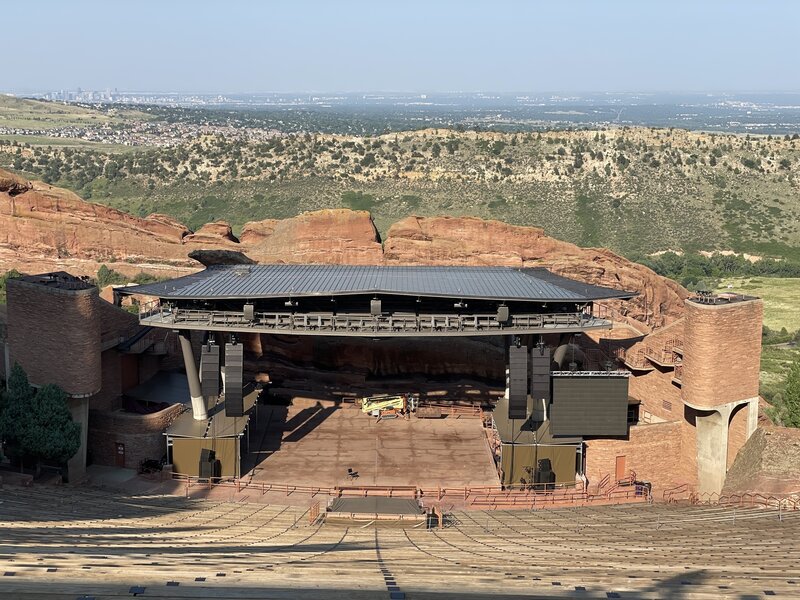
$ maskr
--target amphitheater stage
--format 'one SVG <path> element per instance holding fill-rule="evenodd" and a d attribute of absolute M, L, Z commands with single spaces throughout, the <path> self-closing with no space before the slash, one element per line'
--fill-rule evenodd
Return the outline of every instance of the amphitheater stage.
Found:
<path fill-rule="evenodd" d="M 497 486 L 499 480 L 481 422 L 478 418 L 396 419 L 378 421 L 351 404 L 296 399 L 290 407 L 260 405 L 257 420 L 253 418 L 249 452 L 243 468 L 249 470 L 244 479 L 251 477 L 254 482 L 288 483 L 300 486 L 406 486 L 429 487 Z M 355 476 L 348 474 L 350 468 Z"/>

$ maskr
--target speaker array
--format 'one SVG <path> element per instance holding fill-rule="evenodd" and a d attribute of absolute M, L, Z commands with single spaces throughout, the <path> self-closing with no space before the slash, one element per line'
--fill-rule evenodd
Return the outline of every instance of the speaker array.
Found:
<path fill-rule="evenodd" d="M 527 419 L 528 378 L 528 350 L 526 346 L 519 347 L 512 345 L 509 349 L 509 419 Z"/>
<path fill-rule="evenodd" d="M 215 397 L 219 395 L 220 391 L 220 385 L 219 381 L 220 373 L 220 350 L 219 346 L 212 344 L 203 344 L 201 352 L 200 368 L 201 388 L 201 392 L 204 397 Z"/>
<path fill-rule="evenodd" d="M 236 417 L 244 415 L 243 395 L 243 344 L 225 344 L 225 412 L 227 416 L 234 416 Z"/>
<path fill-rule="evenodd" d="M 504 324 L 508 322 L 510 317 L 509 307 L 505 305 L 502 305 L 497 308 L 497 314 L 496 318 L 498 322 Z"/>
<path fill-rule="evenodd" d="M 535 347 L 531 353 L 531 369 L 530 394 L 534 399 L 539 400 L 543 399 L 549 402 L 551 394 L 550 375 L 550 369 L 551 363 L 550 350 L 547 348 L 540 349 Z"/>

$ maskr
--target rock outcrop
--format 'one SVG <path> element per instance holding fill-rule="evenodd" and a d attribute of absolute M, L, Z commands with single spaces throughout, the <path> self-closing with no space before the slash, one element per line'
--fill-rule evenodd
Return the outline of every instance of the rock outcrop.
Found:
<path fill-rule="evenodd" d="M 11 196 L 15 196 L 31 189 L 32 185 L 29 181 L 12 173 L 0 169 L 0 192 L 5 192 Z"/>
<path fill-rule="evenodd" d="M 23 248 L 29 254 L 64 258 L 73 256 L 79 258 L 95 257 L 128 259 L 136 258 L 186 261 L 186 250 L 182 244 L 183 238 L 191 232 L 175 220 L 163 215 L 155 215 L 142 219 L 112 208 L 85 201 L 72 192 L 37 182 L 25 182 L 0 169 L 0 246 Z"/>
<path fill-rule="evenodd" d="M 741 449 L 727 474 L 723 494 L 751 492 L 780 496 L 800 494 L 800 429 L 770 426 L 759 427 Z"/>
<path fill-rule="evenodd" d="M 546 236 L 541 228 L 515 226 L 500 222 L 468 217 L 409 217 L 391 225 L 384 246 L 385 262 L 389 264 L 417 264 L 436 265 L 451 264 L 474 265 L 496 265 L 522 267 L 543 266 L 558 274 L 593 284 L 639 292 L 640 296 L 632 301 L 616 304 L 617 316 L 623 316 L 656 327 L 667 324 L 682 314 L 683 301 L 689 294 L 682 286 L 657 274 L 648 268 L 628 260 L 606 249 L 584 248 Z"/>
<path fill-rule="evenodd" d="M 368 212 L 343 209 L 325 209 L 282 220 L 268 220 L 246 223 L 238 241 L 227 222 L 210 223 L 193 232 L 169 216 L 154 214 L 142 219 L 105 206 L 84 201 L 72 192 L 37 182 L 31 182 L 0 169 L 0 271 L 13 267 L 26 271 L 26 261 L 34 260 L 37 267 L 50 261 L 61 270 L 71 270 L 67 261 L 75 261 L 80 272 L 92 271 L 100 262 L 120 259 L 125 265 L 149 262 L 166 263 L 183 268 L 197 268 L 189 258 L 191 251 L 206 250 L 242 253 L 260 263 L 327 263 L 360 264 L 544 266 L 559 274 L 594 284 L 640 292 L 635 301 L 611 304 L 614 318 L 655 327 L 663 326 L 681 315 L 687 292 L 683 287 L 605 249 L 586 249 L 546 236 L 541 228 L 517 226 L 470 217 L 408 217 L 392 225 L 383 244 Z"/>
<path fill-rule="evenodd" d="M 369 213 L 365 211 L 355 211 L 344 209 L 326 209 L 283 220 L 268 220 L 247 223 L 242 229 L 241 244 L 246 247 L 246 253 L 260 263 L 303 263 L 380 264 L 383 259 L 380 238 Z"/>
<path fill-rule="evenodd" d="M 239 240 L 234 236 L 230 224 L 224 221 L 219 221 L 205 224 L 194 233 L 190 233 L 184 237 L 182 242 L 199 245 L 216 245 L 229 243 L 234 244 L 239 244 Z"/>
<path fill-rule="evenodd" d="M 199 249 L 189 252 L 188 257 L 200 263 L 205 266 L 226 265 L 247 265 L 256 264 L 256 261 L 254 261 L 241 252 L 230 250 Z"/>

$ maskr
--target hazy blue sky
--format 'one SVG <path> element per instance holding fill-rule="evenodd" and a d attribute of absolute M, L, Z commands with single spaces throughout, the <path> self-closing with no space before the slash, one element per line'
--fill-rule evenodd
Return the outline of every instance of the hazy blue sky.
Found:
<path fill-rule="evenodd" d="M 0 90 L 34 91 L 61 88 L 245 92 L 278 91 L 800 91 L 800 52 L 797 48 L 800 2 L 767 0 L 734 1 L 615 0 L 534 2 L 446 0 L 245 2 L 237 0 L 149 1 L 48 1 L 27 0 L 3 3 Z"/>

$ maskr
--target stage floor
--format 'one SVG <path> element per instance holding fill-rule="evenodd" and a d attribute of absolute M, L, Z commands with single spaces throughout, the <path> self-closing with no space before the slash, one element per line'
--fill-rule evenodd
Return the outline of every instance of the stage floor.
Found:
<path fill-rule="evenodd" d="M 295 401 L 291 407 L 259 406 L 258 424 L 251 420 L 254 427 L 251 431 L 249 465 L 257 463 L 252 472 L 253 481 L 314 486 L 361 485 L 437 487 L 492 486 L 500 484 L 480 420 L 475 418 L 409 419 L 376 420 L 351 404 L 337 406 L 330 402 Z M 359 475 L 355 478 L 348 477 L 348 467 Z"/>

